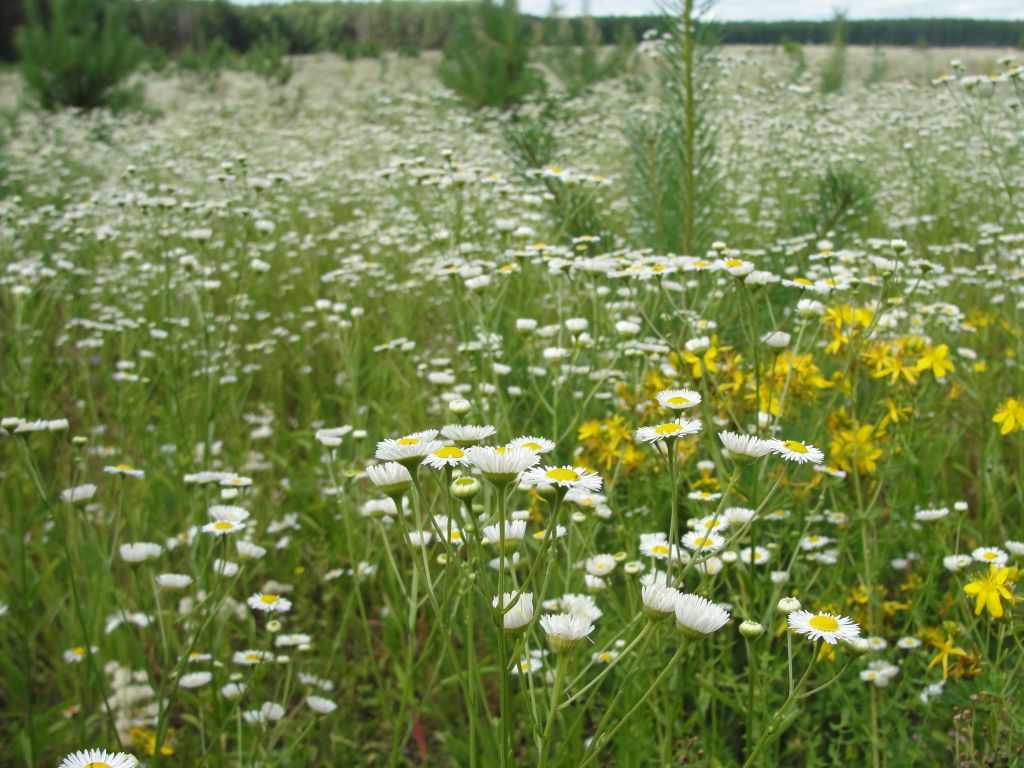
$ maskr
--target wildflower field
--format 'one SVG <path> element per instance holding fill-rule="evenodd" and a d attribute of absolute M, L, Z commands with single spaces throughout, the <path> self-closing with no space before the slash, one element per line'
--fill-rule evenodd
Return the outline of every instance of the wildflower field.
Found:
<path fill-rule="evenodd" d="M 1009 766 L 1024 763 L 1024 626 L 1017 586 L 1024 550 L 1024 69 L 995 51 L 966 52 L 954 67 L 941 52 L 890 51 L 890 72 L 869 78 L 879 52 L 857 51 L 845 87 L 825 95 L 778 50 L 717 49 L 691 85 L 704 96 L 683 127 L 661 71 L 673 49 L 647 40 L 637 68 L 569 95 L 553 89 L 508 111 L 466 109 L 440 84 L 430 58 L 345 62 L 329 55 L 294 59 L 295 77 L 283 86 L 233 72 L 208 85 L 183 72 L 140 75 L 150 113 L 41 112 L 19 105 L 17 77 L 1 73 L 4 108 L 0 179 L 0 766 L 474 766 Z M 691 156 L 665 164 L 680 140 Z"/>

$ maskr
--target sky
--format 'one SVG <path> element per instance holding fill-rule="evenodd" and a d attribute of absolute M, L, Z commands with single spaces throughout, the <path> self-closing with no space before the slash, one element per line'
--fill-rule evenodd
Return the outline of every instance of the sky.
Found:
<path fill-rule="evenodd" d="M 861 19 L 921 17 L 954 17 L 988 19 L 1024 19 L 1024 0 L 719 0 L 713 4 L 712 16 L 721 20 L 811 20 L 831 19 L 836 8 L 847 11 L 848 18 Z M 664 3 L 673 4 L 680 0 L 589 0 L 590 12 L 594 15 L 645 15 L 657 13 Z M 551 0 L 519 0 L 521 11 L 537 15 L 546 15 L 552 6 Z M 565 15 L 578 15 L 585 0 L 557 0 Z M 233 0 L 241 4 L 273 2 L 287 2 L 287 0 Z"/>
<path fill-rule="evenodd" d="M 1024 19 L 1024 0 L 844 0 L 749 0 L 720 0 L 712 7 L 712 16 L 722 20 L 762 20 L 827 19 L 832 17 L 836 8 L 848 10 L 848 18 L 954 17 L 1000 19 Z M 590 0 L 590 12 L 594 15 L 637 15 L 657 12 L 661 3 L 657 0 Z M 550 8 L 550 0 L 520 0 L 520 8 L 526 13 L 545 14 Z M 565 14 L 578 14 L 583 0 L 562 0 Z"/>

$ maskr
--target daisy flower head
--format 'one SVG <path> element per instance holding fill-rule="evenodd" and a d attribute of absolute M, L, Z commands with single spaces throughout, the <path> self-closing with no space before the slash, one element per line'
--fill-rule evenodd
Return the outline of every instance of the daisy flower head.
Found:
<path fill-rule="evenodd" d="M 722 431 L 717 434 L 730 459 L 738 463 L 749 463 L 772 452 L 772 442 L 752 435 L 744 435 L 729 431 Z"/>
<path fill-rule="evenodd" d="M 245 529 L 245 524 L 240 522 L 227 520 L 220 520 L 203 525 L 202 531 L 218 537 L 227 535 L 238 532 Z"/>
<path fill-rule="evenodd" d="M 97 653 L 99 649 L 95 645 L 88 648 L 84 646 L 77 646 L 63 652 L 64 661 L 69 664 L 80 663 L 85 659 L 88 653 Z"/>
<path fill-rule="evenodd" d="M 492 605 L 496 612 L 496 619 L 500 619 L 503 629 L 510 634 L 519 634 L 529 626 L 536 614 L 533 593 L 521 593 L 517 598 L 515 593 L 504 593 L 501 597 L 495 596 L 492 601 Z"/>
<path fill-rule="evenodd" d="M 110 753 L 104 750 L 94 749 L 80 751 L 67 755 L 60 764 L 58 768 L 135 768 L 138 764 L 138 760 L 129 753 Z"/>
<path fill-rule="evenodd" d="M 1008 561 L 1008 553 L 997 547 L 978 547 L 972 551 L 971 556 L 974 560 L 980 562 L 998 566 L 1004 566 Z"/>
<path fill-rule="evenodd" d="M 682 540 L 683 545 L 690 550 L 697 551 L 714 552 L 721 548 L 724 544 L 725 540 L 723 536 L 712 531 L 699 530 L 690 532 L 685 535 Z"/>
<path fill-rule="evenodd" d="M 104 473 L 108 474 L 124 476 L 130 476 L 137 479 L 144 479 L 145 475 L 144 470 L 139 469 L 127 464 L 117 464 L 119 465 L 108 466 L 104 467 Z"/>
<path fill-rule="evenodd" d="M 795 440 L 771 440 L 771 450 L 785 459 L 800 464 L 806 463 L 821 464 L 825 458 L 822 451 L 812 445 Z"/>
<path fill-rule="evenodd" d="M 564 653 L 574 649 L 594 630 L 594 625 L 590 620 L 571 613 L 562 613 L 553 615 L 546 615 L 541 617 L 540 624 L 546 635 L 551 650 L 556 653 Z"/>
<path fill-rule="evenodd" d="M 804 610 L 797 610 L 790 613 L 787 618 L 788 625 L 791 630 L 807 637 L 813 641 L 822 640 L 831 645 L 841 641 L 848 643 L 859 636 L 860 628 L 852 619 L 827 613 L 814 613 Z"/>
<path fill-rule="evenodd" d="M 95 494 L 98 487 L 93 484 L 85 484 L 63 490 L 60 495 L 61 500 L 68 503 L 75 503 L 87 501 L 91 499 Z"/>
<path fill-rule="evenodd" d="M 163 547 L 158 544 L 149 542 L 123 543 L 119 548 L 119 554 L 124 561 L 130 563 L 137 563 L 156 558 L 160 556 L 163 551 Z"/>
<path fill-rule="evenodd" d="M 305 700 L 306 705 L 315 713 L 319 715 L 324 715 L 333 713 L 337 708 L 337 704 L 332 700 L 318 696 L 312 695 L 308 695 Z"/>
<path fill-rule="evenodd" d="M 385 494 L 393 498 L 406 492 L 412 486 L 412 477 L 408 468 L 400 463 L 392 461 L 367 466 L 365 470 L 367 476 L 373 484 Z"/>
<path fill-rule="evenodd" d="M 681 593 L 673 587 L 667 585 L 662 581 L 657 580 L 643 586 L 641 594 L 644 610 L 648 617 L 655 621 L 664 619 L 674 614 L 677 601 Z"/>
<path fill-rule="evenodd" d="M 212 674 L 207 671 L 198 671 L 196 672 L 188 673 L 182 676 L 179 681 L 179 685 L 183 688 L 189 689 L 193 689 L 201 687 L 209 683 L 212 679 Z"/>
<path fill-rule="evenodd" d="M 700 393 L 690 389 L 670 389 L 659 392 L 656 396 L 656 400 L 662 408 L 673 410 L 682 410 L 691 408 L 699 405 L 702 401 L 702 397 Z"/>
<path fill-rule="evenodd" d="M 534 436 L 521 436 L 509 442 L 508 447 L 513 447 L 524 448 L 540 454 L 546 454 L 553 450 L 557 446 L 554 442 L 546 438 Z"/>
<path fill-rule="evenodd" d="M 436 440 L 436 430 L 429 430 L 425 432 L 415 433 L 401 438 L 381 440 L 377 445 L 375 457 L 378 461 L 400 463 L 408 469 L 413 469 L 426 458 L 429 454 L 444 446 L 441 442 Z"/>
<path fill-rule="evenodd" d="M 278 612 L 286 612 L 290 610 L 292 604 L 290 600 L 275 594 L 258 592 L 247 598 L 247 603 L 252 610 L 269 613 Z"/>
<path fill-rule="evenodd" d="M 667 559 L 673 553 L 665 534 L 661 533 L 648 533 L 646 534 L 641 534 L 639 550 L 643 555 L 657 559 Z"/>
<path fill-rule="evenodd" d="M 582 468 L 569 465 L 559 467 L 555 466 L 539 467 L 531 469 L 525 473 L 523 479 L 528 483 L 535 486 L 546 485 L 554 486 L 562 491 L 563 493 L 571 489 L 583 489 L 595 493 L 601 490 L 602 478 L 596 473 Z"/>
<path fill-rule="evenodd" d="M 498 486 L 504 486 L 516 481 L 523 472 L 538 464 L 540 457 L 536 452 L 525 448 L 517 447 L 497 447 L 473 446 L 467 449 L 466 454 L 470 464 L 477 467 L 488 481 Z"/>
<path fill-rule="evenodd" d="M 453 441 L 460 447 L 466 447 L 478 444 L 487 438 L 493 436 L 496 432 L 495 426 L 487 425 L 473 425 L 451 424 L 442 428 L 441 435 L 446 438 Z"/>
<path fill-rule="evenodd" d="M 457 446 L 443 446 L 427 455 L 423 463 L 435 469 L 451 468 L 464 465 L 468 463 L 463 449 Z"/>
<path fill-rule="evenodd" d="M 635 436 L 637 441 L 653 444 L 659 444 L 665 441 L 674 440 L 678 438 L 697 434 L 702 430 L 703 424 L 699 419 L 691 419 L 678 418 L 678 419 L 654 426 L 642 427 L 636 430 Z"/>
<path fill-rule="evenodd" d="M 695 639 L 701 639 L 721 629 L 730 619 L 730 613 L 720 606 L 699 595 L 685 593 L 678 596 L 675 603 L 675 612 L 677 627 L 685 636 Z"/>

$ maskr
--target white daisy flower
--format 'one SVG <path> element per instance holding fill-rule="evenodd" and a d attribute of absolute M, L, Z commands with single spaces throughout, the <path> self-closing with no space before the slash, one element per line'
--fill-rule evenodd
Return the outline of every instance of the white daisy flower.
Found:
<path fill-rule="evenodd" d="M 725 609 L 701 596 L 687 593 L 678 595 L 675 602 L 675 615 L 678 628 L 686 635 L 697 638 L 706 636 L 722 628 L 730 620 L 730 614 Z"/>
<path fill-rule="evenodd" d="M 138 760 L 129 753 L 111 753 L 104 750 L 94 749 L 89 749 L 67 755 L 60 764 L 58 768 L 135 768 L 138 764 Z"/>
<path fill-rule="evenodd" d="M 1004 566 L 1008 561 L 1009 557 L 1007 553 L 998 547 L 978 547 L 972 551 L 971 557 L 976 561 L 998 566 Z"/>
<path fill-rule="evenodd" d="M 674 439 L 699 433 L 703 427 L 703 423 L 698 419 L 690 420 L 683 418 L 678 419 L 654 426 L 642 427 L 636 430 L 635 437 L 638 442 L 659 443 L 670 439 Z"/>
<path fill-rule="evenodd" d="M 441 431 L 441 435 L 446 438 L 455 442 L 460 446 L 465 447 L 480 443 L 487 438 L 493 436 L 496 432 L 495 426 L 487 425 L 471 425 L 451 424 L 443 427 Z"/>
<path fill-rule="evenodd" d="M 333 713 L 337 708 L 337 704 L 329 699 L 313 695 L 306 697 L 305 702 L 308 707 L 314 712 L 321 715 Z"/>
<path fill-rule="evenodd" d="M 523 481 L 527 484 L 535 486 L 553 485 L 560 488 L 573 489 L 581 489 L 595 493 L 600 491 L 602 486 L 602 478 L 596 473 L 582 468 L 569 465 L 559 467 L 538 467 L 528 470 L 523 476 Z"/>
<path fill-rule="evenodd" d="M 771 440 L 772 451 L 787 460 L 802 464 L 807 463 L 820 464 L 824 459 L 824 453 L 812 445 L 794 440 Z"/>
<path fill-rule="evenodd" d="M 524 448 L 540 454 L 545 454 L 555 449 L 556 445 L 553 441 L 542 437 L 530 436 L 523 436 L 515 439 L 509 442 L 508 447 L 513 447 Z"/>
<path fill-rule="evenodd" d="M 718 436 L 731 459 L 738 461 L 751 461 L 764 456 L 772 452 L 773 448 L 772 442 L 752 435 L 743 435 L 729 431 L 718 432 Z"/>
<path fill-rule="evenodd" d="M 662 408 L 673 410 L 679 410 L 688 409 L 699 405 L 702 401 L 702 397 L 700 393 L 690 389 L 670 389 L 659 392 L 656 396 L 657 401 Z"/>
<path fill-rule="evenodd" d="M 540 617 L 540 624 L 546 634 L 551 649 L 556 653 L 562 653 L 573 649 L 594 630 L 594 624 L 589 620 L 570 613 L 553 614 Z"/>
<path fill-rule="evenodd" d="M 492 605 L 499 613 L 503 628 L 509 632 L 516 632 L 528 626 L 535 616 L 534 598 L 532 593 L 521 593 L 517 599 L 515 593 L 504 593 L 502 597 L 495 596 L 492 601 Z"/>
<path fill-rule="evenodd" d="M 149 542 L 123 543 L 119 548 L 119 554 L 124 561 L 130 563 L 137 563 L 156 558 L 162 554 L 163 548 L 158 544 Z"/>
<path fill-rule="evenodd" d="M 397 462 L 389 461 L 384 463 L 367 466 L 365 470 L 367 476 L 374 485 L 387 495 L 394 495 L 403 493 L 411 487 L 412 479 L 409 469 Z"/>
<path fill-rule="evenodd" d="M 860 628 L 852 619 L 827 613 L 814 613 L 804 610 L 790 612 L 787 618 L 789 628 L 796 633 L 806 636 L 813 641 L 822 640 L 829 644 L 834 645 L 840 641 L 848 643 L 859 636 Z"/>
<path fill-rule="evenodd" d="M 262 612 L 285 612 L 289 611 L 292 605 L 291 601 L 285 598 L 275 594 L 258 592 L 247 598 L 247 604 L 254 610 Z"/>
<path fill-rule="evenodd" d="M 196 672 L 188 673 L 182 676 L 179 681 L 179 685 L 183 688 L 189 689 L 193 689 L 201 687 L 209 683 L 212 679 L 212 674 L 207 671 L 198 671 Z"/>
<path fill-rule="evenodd" d="M 469 462 L 480 470 L 484 477 L 493 483 L 503 485 L 514 482 L 522 472 L 536 465 L 540 459 L 540 455 L 529 449 L 518 447 L 495 447 L 473 446 L 465 451 Z"/>

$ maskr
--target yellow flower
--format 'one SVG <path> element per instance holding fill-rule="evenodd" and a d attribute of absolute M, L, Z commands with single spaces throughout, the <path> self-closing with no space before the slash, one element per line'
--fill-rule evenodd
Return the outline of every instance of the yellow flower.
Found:
<path fill-rule="evenodd" d="M 993 417 L 992 421 L 1000 425 L 1000 434 L 1005 435 L 1017 431 L 1024 428 L 1024 401 L 1012 397 L 1004 401 Z"/>
<path fill-rule="evenodd" d="M 979 577 L 965 586 L 963 591 L 968 595 L 976 597 L 975 615 L 980 615 L 985 607 L 994 618 L 1001 618 L 1004 614 L 1001 598 L 1012 604 L 1016 600 L 1006 585 L 1011 571 L 1008 567 L 1000 567 L 992 565 L 986 575 Z"/>
<path fill-rule="evenodd" d="M 917 372 L 931 371 L 934 376 L 937 380 L 941 380 L 945 378 L 946 374 L 955 371 L 955 366 L 948 357 L 949 350 L 948 345 L 942 344 L 936 347 L 928 347 L 915 367 Z"/>
<path fill-rule="evenodd" d="M 944 681 L 948 676 L 948 664 L 950 656 L 968 656 L 964 648 L 954 647 L 954 638 L 948 634 L 944 642 L 934 637 L 931 640 L 932 644 L 939 649 L 939 653 L 933 658 L 929 664 L 928 669 L 930 669 L 940 662 L 942 663 Z"/>
<path fill-rule="evenodd" d="M 856 466 L 857 470 L 863 474 L 874 472 L 877 468 L 877 460 L 883 456 L 883 450 L 876 445 L 874 440 L 877 436 L 874 425 L 853 421 L 845 428 L 835 432 L 830 449 L 830 454 L 840 468 L 850 471 Z"/>

